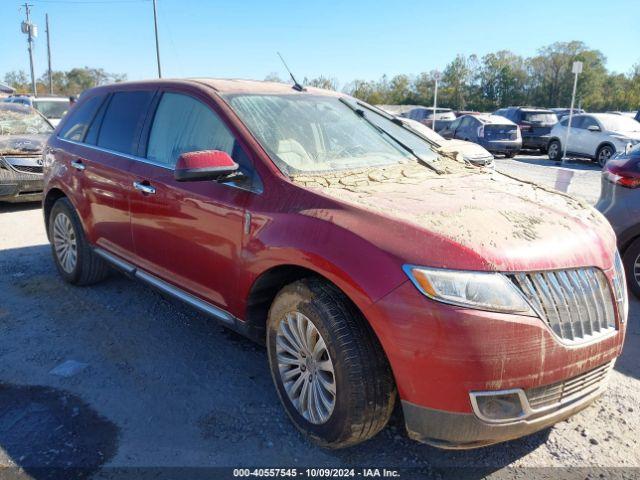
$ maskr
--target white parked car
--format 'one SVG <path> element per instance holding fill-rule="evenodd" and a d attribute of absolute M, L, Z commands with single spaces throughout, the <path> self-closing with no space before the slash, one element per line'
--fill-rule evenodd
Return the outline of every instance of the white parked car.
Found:
<path fill-rule="evenodd" d="M 640 123 L 627 116 L 608 113 L 600 114 L 582 114 L 573 116 L 567 147 L 567 155 L 589 158 L 595 160 L 602 166 L 616 153 L 625 151 L 628 145 L 635 145 L 640 142 Z M 549 159 L 557 161 L 561 160 L 562 156 L 569 117 L 567 116 L 554 126 L 551 132 L 548 148 Z"/>
<path fill-rule="evenodd" d="M 16 103 L 30 106 L 34 108 L 47 118 L 47 119 L 55 128 L 70 107 L 70 103 L 67 97 L 44 96 L 34 97 L 25 95 L 23 96 L 12 96 L 4 100 L 5 102 Z"/>
<path fill-rule="evenodd" d="M 446 153 L 460 153 L 466 161 L 478 166 L 494 167 L 494 156 L 487 150 L 480 145 L 467 141 L 455 139 L 446 139 L 425 125 L 417 121 L 402 117 L 395 117 L 401 120 L 404 124 L 417 132 L 432 142 L 442 151 Z"/>

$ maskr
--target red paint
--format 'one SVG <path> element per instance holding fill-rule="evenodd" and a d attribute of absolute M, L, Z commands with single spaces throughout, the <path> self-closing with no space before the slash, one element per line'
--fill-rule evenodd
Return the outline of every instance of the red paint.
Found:
<path fill-rule="evenodd" d="M 181 155 L 178 159 L 176 166 L 176 170 L 186 169 L 215 168 L 223 168 L 234 167 L 236 164 L 226 152 L 218 151 L 199 151 L 197 152 L 188 152 Z"/>
<path fill-rule="evenodd" d="M 358 306 L 378 336 L 393 369 L 401 398 L 417 404 L 454 412 L 470 412 L 468 391 L 540 386 L 584 372 L 619 355 L 624 337 L 624 325 L 619 325 L 616 335 L 588 346 L 567 347 L 557 342 L 541 319 L 457 308 L 432 301 L 420 294 L 401 270 L 404 263 L 469 270 L 529 271 L 594 265 L 609 271 L 613 263 L 614 235 L 576 218 L 572 226 L 551 237 L 525 243 L 478 245 L 453 241 L 436 230 L 422 229 L 407 221 L 368 210 L 295 184 L 281 173 L 230 108 L 216 93 L 215 87 L 234 88 L 231 82 L 158 81 L 97 88 L 83 96 L 76 110 L 95 92 L 144 88 L 177 91 L 196 97 L 220 115 L 250 158 L 264 186 L 261 194 L 213 182 L 176 182 L 171 170 L 51 137 L 49 147 L 56 151 L 54 165 L 45 172 L 46 190 L 59 189 L 75 204 L 90 241 L 244 320 L 249 292 L 259 276 L 274 266 L 291 265 L 306 267 L 334 283 Z M 422 214 L 469 200 L 463 195 L 450 197 L 451 205 L 432 205 L 428 201 L 405 204 Z M 133 182 L 146 182 L 156 188 L 155 196 L 132 189 Z M 73 159 L 81 159 L 87 168 L 82 173 L 69 167 Z M 251 91 L 251 84 L 237 86 L 238 91 Z M 549 208 L 545 215 L 567 215 Z M 247 212 L 252 216 L 246 232 L 244 223 Z"/>

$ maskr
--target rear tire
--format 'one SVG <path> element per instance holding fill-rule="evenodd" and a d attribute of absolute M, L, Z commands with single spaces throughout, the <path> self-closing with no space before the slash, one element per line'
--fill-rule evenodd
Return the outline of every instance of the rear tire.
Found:
<path fill-rule="evenodd" d="M 560 161 L 562 157 L 560 141 L 556 140 L 552 140 L 548 145 L 547 152 L 549 160 L 556 161 Z"/>
<path fill-rule="evenodd" d="M 325 448 L 342 448 L 362 442 L 376 435 L 387 423 L 393 410 L 396 394 L 395 383 L 383 349 L 366 321 L 346 297 L 335 287 L 318 278 L 307 278 L 288 285 L 279 292 L 270 308 L 267 324 L 267 342 L 269 363 L 273 380 L 282 404 L 295 426 L 313 442 Z M 318 413 L 312 413 L 315 405 Z"/>
<path fill-rule="evenodd" d="M 635 239 L 625 251 L 623 257 L 623 264 L 625 269 L 629 290 L 638 298 L 640 298 L 640 238 Z"/>
<path fill-rule="evenodd" d="M 66 282 L 80 286 L 96 283 L 104 279 L 110 272 L 108 264 L 101 258 L 96 255 L 87 241 L 80 221 L 72 205 L 68 199 L 63 197 L 57 200 L 52 208 L 49 218 L 49 235 L 54 261 L 59 273 Z"/>
<path fill-rule="evenodd" d="M 507 152 L 506 154 L 505 152 L 505 157 L 508 158 L 513 158 L 520 152 Z"/>

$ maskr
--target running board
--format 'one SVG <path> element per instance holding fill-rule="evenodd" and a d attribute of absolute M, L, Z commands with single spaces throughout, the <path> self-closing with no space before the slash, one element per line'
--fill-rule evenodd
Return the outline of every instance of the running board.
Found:
<path fill-rule="evenodd" d="M 127 274 L 139 279 L 161 291 L 209 315 L 214 317 L 228 326 L 246 335 L 242 327 L 245 323 L 236 318 L 228 312 L 213 305 L 164 281 L 157 277 L 144 271 L 129 263 L 98 247 L 94 247 L 94 252 L 102 258 Z"/>

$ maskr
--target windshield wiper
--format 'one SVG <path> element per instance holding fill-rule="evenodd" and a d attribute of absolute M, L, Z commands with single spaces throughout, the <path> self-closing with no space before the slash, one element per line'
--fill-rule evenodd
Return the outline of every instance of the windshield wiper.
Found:
<path fill-rule="evenodd" d="M 378 125 L 371 121 L 365 114 L 364 110 L 353 105 L 349 101 L 342 97 L 338 99 L 357 115 L 363 119 L 372 126 L 379 132 L 387 136 L 416 158 L 420 164 L 426 166 L 437 173 L 441 173 L 442 172 L 429 162 L 420 157 L 413 149 Z"/>
<path fill-rule="evenodd" d="M 363 104 L 362 102 L 357 102 L 358 105 L 383 117 L 402 128 L 415 135 L 422 139 L 434 147 L 440 148 L 440 145 L 405 123 L 401 119 L 386 112 L 378 108 Z"/>

